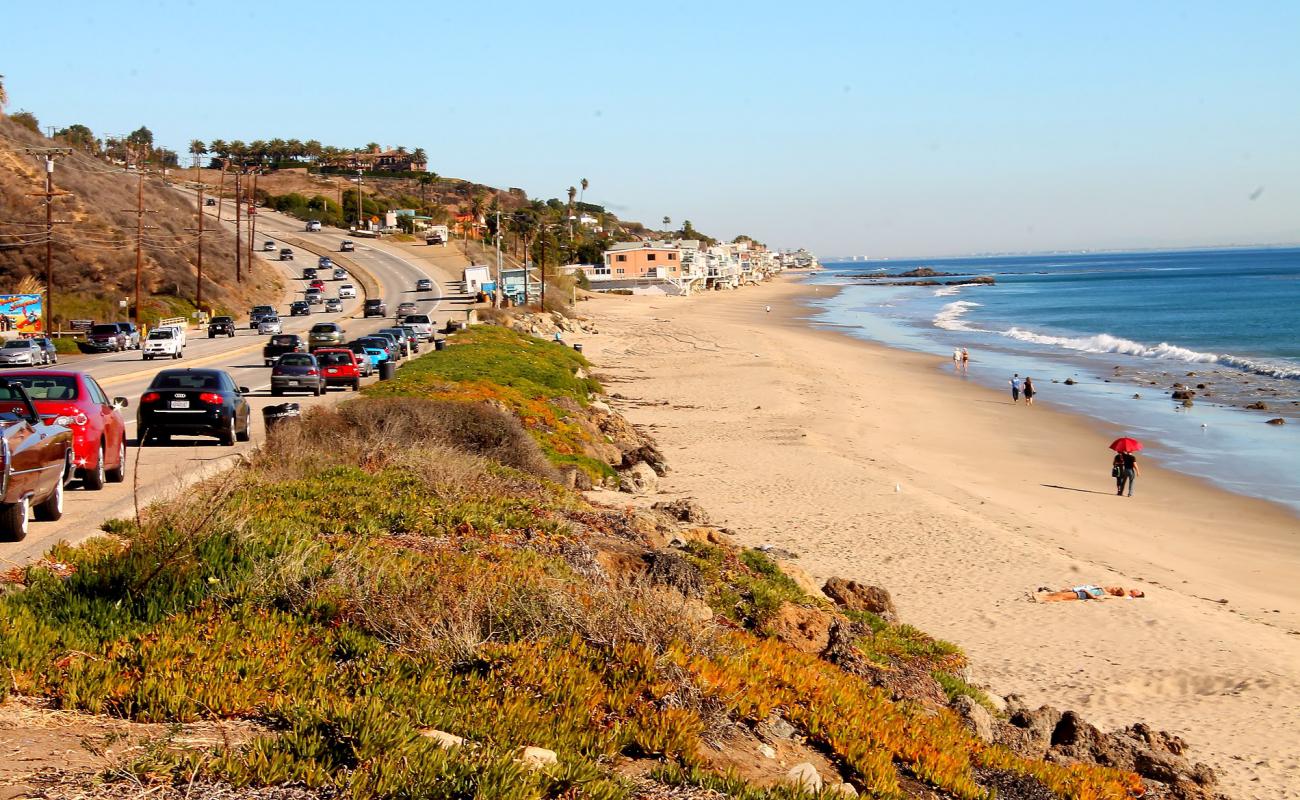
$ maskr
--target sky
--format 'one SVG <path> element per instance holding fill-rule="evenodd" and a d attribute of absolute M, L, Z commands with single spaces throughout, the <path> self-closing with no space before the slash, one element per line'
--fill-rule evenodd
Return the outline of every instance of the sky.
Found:
<path fill-rule="evenodd" d="M 86 124 L 102 137 L 148 125 L 159 142 L 183 153 L 191 139 L 317 139 L 327 144 L 424 147 L 435 172 L 551 198 L 588 178 L 587 200 L 656 227 L 665 215 L 721 239 L 747 234 L 774 247 L 807 247 L 820 255 L 925 256 L 995 252 L 1300 242 L 1300 3 L 1287 2 L 765 2 L 558 3 L 366 4 L 330 2 L 69 2 L 53 18 L 41 4 L 14 4 L 3 11 L 0 63 L 12 110 L 30 109 L 44 125 Z"/>

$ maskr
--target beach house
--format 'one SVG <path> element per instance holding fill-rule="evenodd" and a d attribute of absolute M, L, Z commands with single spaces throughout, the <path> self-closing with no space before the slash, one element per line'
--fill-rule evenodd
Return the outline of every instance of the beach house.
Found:
<path fill-rule="evenodd" d="M 698 241 L 638 241 L 614 243 L 603 255 L 603 263 L 595 265 L 573 265 L 569 270 L 585 274 L 593 291 L 622 291 L 637 294 L 657 294 L 688 295 L 704 286 L 705 272 Z"/>

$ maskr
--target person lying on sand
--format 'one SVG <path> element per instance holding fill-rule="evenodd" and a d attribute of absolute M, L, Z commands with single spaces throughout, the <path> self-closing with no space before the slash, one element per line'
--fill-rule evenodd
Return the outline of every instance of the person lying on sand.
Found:
<path fill-rule="evenodd" d="M 1140 590 L 1114 586 L 1110 587 L 1102 587 L 1094 585 L 1084 585 L 1052 592 L 1045 587 L 1040 587 L 1035 599 L 1041 602 L 1050 602 L 1084 600 L 1095 600 L 1106 599 L 1110 597 L 1129 598 L 1142 598 L 1146 595 Z"/>

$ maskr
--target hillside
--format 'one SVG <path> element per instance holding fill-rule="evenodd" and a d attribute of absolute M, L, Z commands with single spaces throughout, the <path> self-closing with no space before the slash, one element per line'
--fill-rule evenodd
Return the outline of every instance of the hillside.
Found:
<path fill-rule="evenodd" d="M 113 319 L 125 317 L 117 302 L 134 294 L 137 176 L 79 153 L 56 160 L 55 188 L 72 194 L 54 200 L 55 219 L 71 223 L 54 227 L 53 243 L 55 323 L 75 318 Z M 42 199 L 31 194 L 44 191 L 43 161 L 22 152 L 22 147 L 64 146 L 0 117 L 0 293 L 9 291 L 27 276 L 45 282 L 45 230 L 24 223 L 45 222 Z M 165 186 L 160 177 L 150 174 L 144 180 L 145 223 L 144 246 L 143 284 L 146 295 L 143 318 L 190 313 L 195 294 L 196 220 L 194 205 L 179 192 Z M 233 233 L 205 223 L 204 246 L 204 304 L 226 311 L 280 298 L 280 277 L 265 261 L 255 258 L 252 273 L 241 285 L 234 282 L 235 243 Z"/>

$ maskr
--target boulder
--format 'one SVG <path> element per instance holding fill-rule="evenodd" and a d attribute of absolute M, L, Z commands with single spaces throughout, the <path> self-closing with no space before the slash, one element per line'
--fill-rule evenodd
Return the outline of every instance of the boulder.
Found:
<path fill-rule="evenodd" d="M 464 746 L 464 738 L 436 729 L 423 729 L 419 731 L 421 736 L 428 738 L 433 741 L 436 746 L 441 749 L 449 749 Z"/>
<path fill-rule="evenodd" d="M 703 596 L 704 586 L 703 578 L 698 567 L 679 553 L 672 550 L 655 550 L 646 555 L 648 566 L 646 573 L 648 579 L 655 583 L 673 588 L 688 598 L 699 598 Z"/>
<path fill-rule="evenodd" d="M 856 788 L 852 784 L 845 782 L 843 782 L 833 787 L 829 790 L 835 794 L 845 797 L 858 797 L 859 794 Z"/>
<path fill-rule="evenodd" d="M 658 476 L 652 467 L 644 462 L 639 462 L 618 472 L 620 479 L 620 489 L 625 492 L 636 494 L 649 494 L 658 491 Z"/>
<path fill-rule="evenodd" d="M 995 734 L 993 717 L 985 707 L 967 695 L 959 695 L 952 704 L 952 708 L 961 716 L 968 729 L 985 742 L 993 742 Z"/>
<path fill-rule="evenodd" d="M 822 791 L 824 784 L 822 778 L 814 765 L 808 762 L 801 762 L 790 769 L 785 778 L 787 783 L 806 792 L 814 793 Z"/>
<path fill-rule="evenodd" d="M 1261 401 L 1256 401 L 1245 406 L 1246 409 L 1255 410 L 1268 410 L 1268 406 L 1265 402 Z"/>
<path fill-rule="evenodd" d="M 897 610 L 888 591 L 880 587 L 867 585 L 837 577 L 832 577 L 826 581 L 822 588 L 824 594 L 845 610 L 871 612 L 890 622 L 897 621 Z"/>
<path fill-rule="evenodd" d="M 834 618 L 826 612 L 816 609 L 802 607 L 786 601 L 768 621 L 766 626 L 767 632 L 802 652 L 818 655 L 825 651 L 830 641 L 830 629 Z"/>
<path fill-rule="evenodd" d="M 525 766 L 534 769 L 541 769 L 558 763 L 558 756 L 553 750 L 532 746 L 520 747 L 516 754 L 516 760 Z"/>
<path fill-rule="evenodd" d="M 1275 425 L 1282 425 L 1286 424 L 1286 419 L 1278 417 L 1280 418 L 1274 418 L 1266 421 L 1266 424 Z"/>
<path fill-rule="evenodd" d="M 828 599 L 811 576 L 803 568 L 791 561 L 777 558 L 776 563 L 779 569 L 788 577 L 807 595 L 816 599 L 824 600 Z"/>
<path fill-rule="evenodd" d="M 653 504 L 654 509 L 664 512 L 678 521 L 698 525 L 709 525 L 709 518 L 707 512 L 696 501 L 686 498 L 677 500 L 660 502 Z"/>
<path fill-rule="evenodd" d="M 1171 393 L 1172 399 L 1179 400 L 1190 400 L 1194 397 L 1196 393 L 1194 390 L 1182 389 L 1177 389 Z"/>
<path fill-rule="evenodd" d="M 774 744 L 793 739 L 797 732 L 796 728 L 777 712 L 773 711 L 755 726 L 755 733 L 763 741 Z"/>
<path fill-rule="evenodd" d="M 775 749 L 771 745 L 765 744 L 760 744 L 757 749 L 757 752 L 763 757 L 769 759 L 775 759 L 777 754 Z"/>
<path fill-rule="evenodd" d="M 1075 385 L 1076 381 L 1072 378 L 1068 378 L 1063 381 L 1064 385 Z"/>

